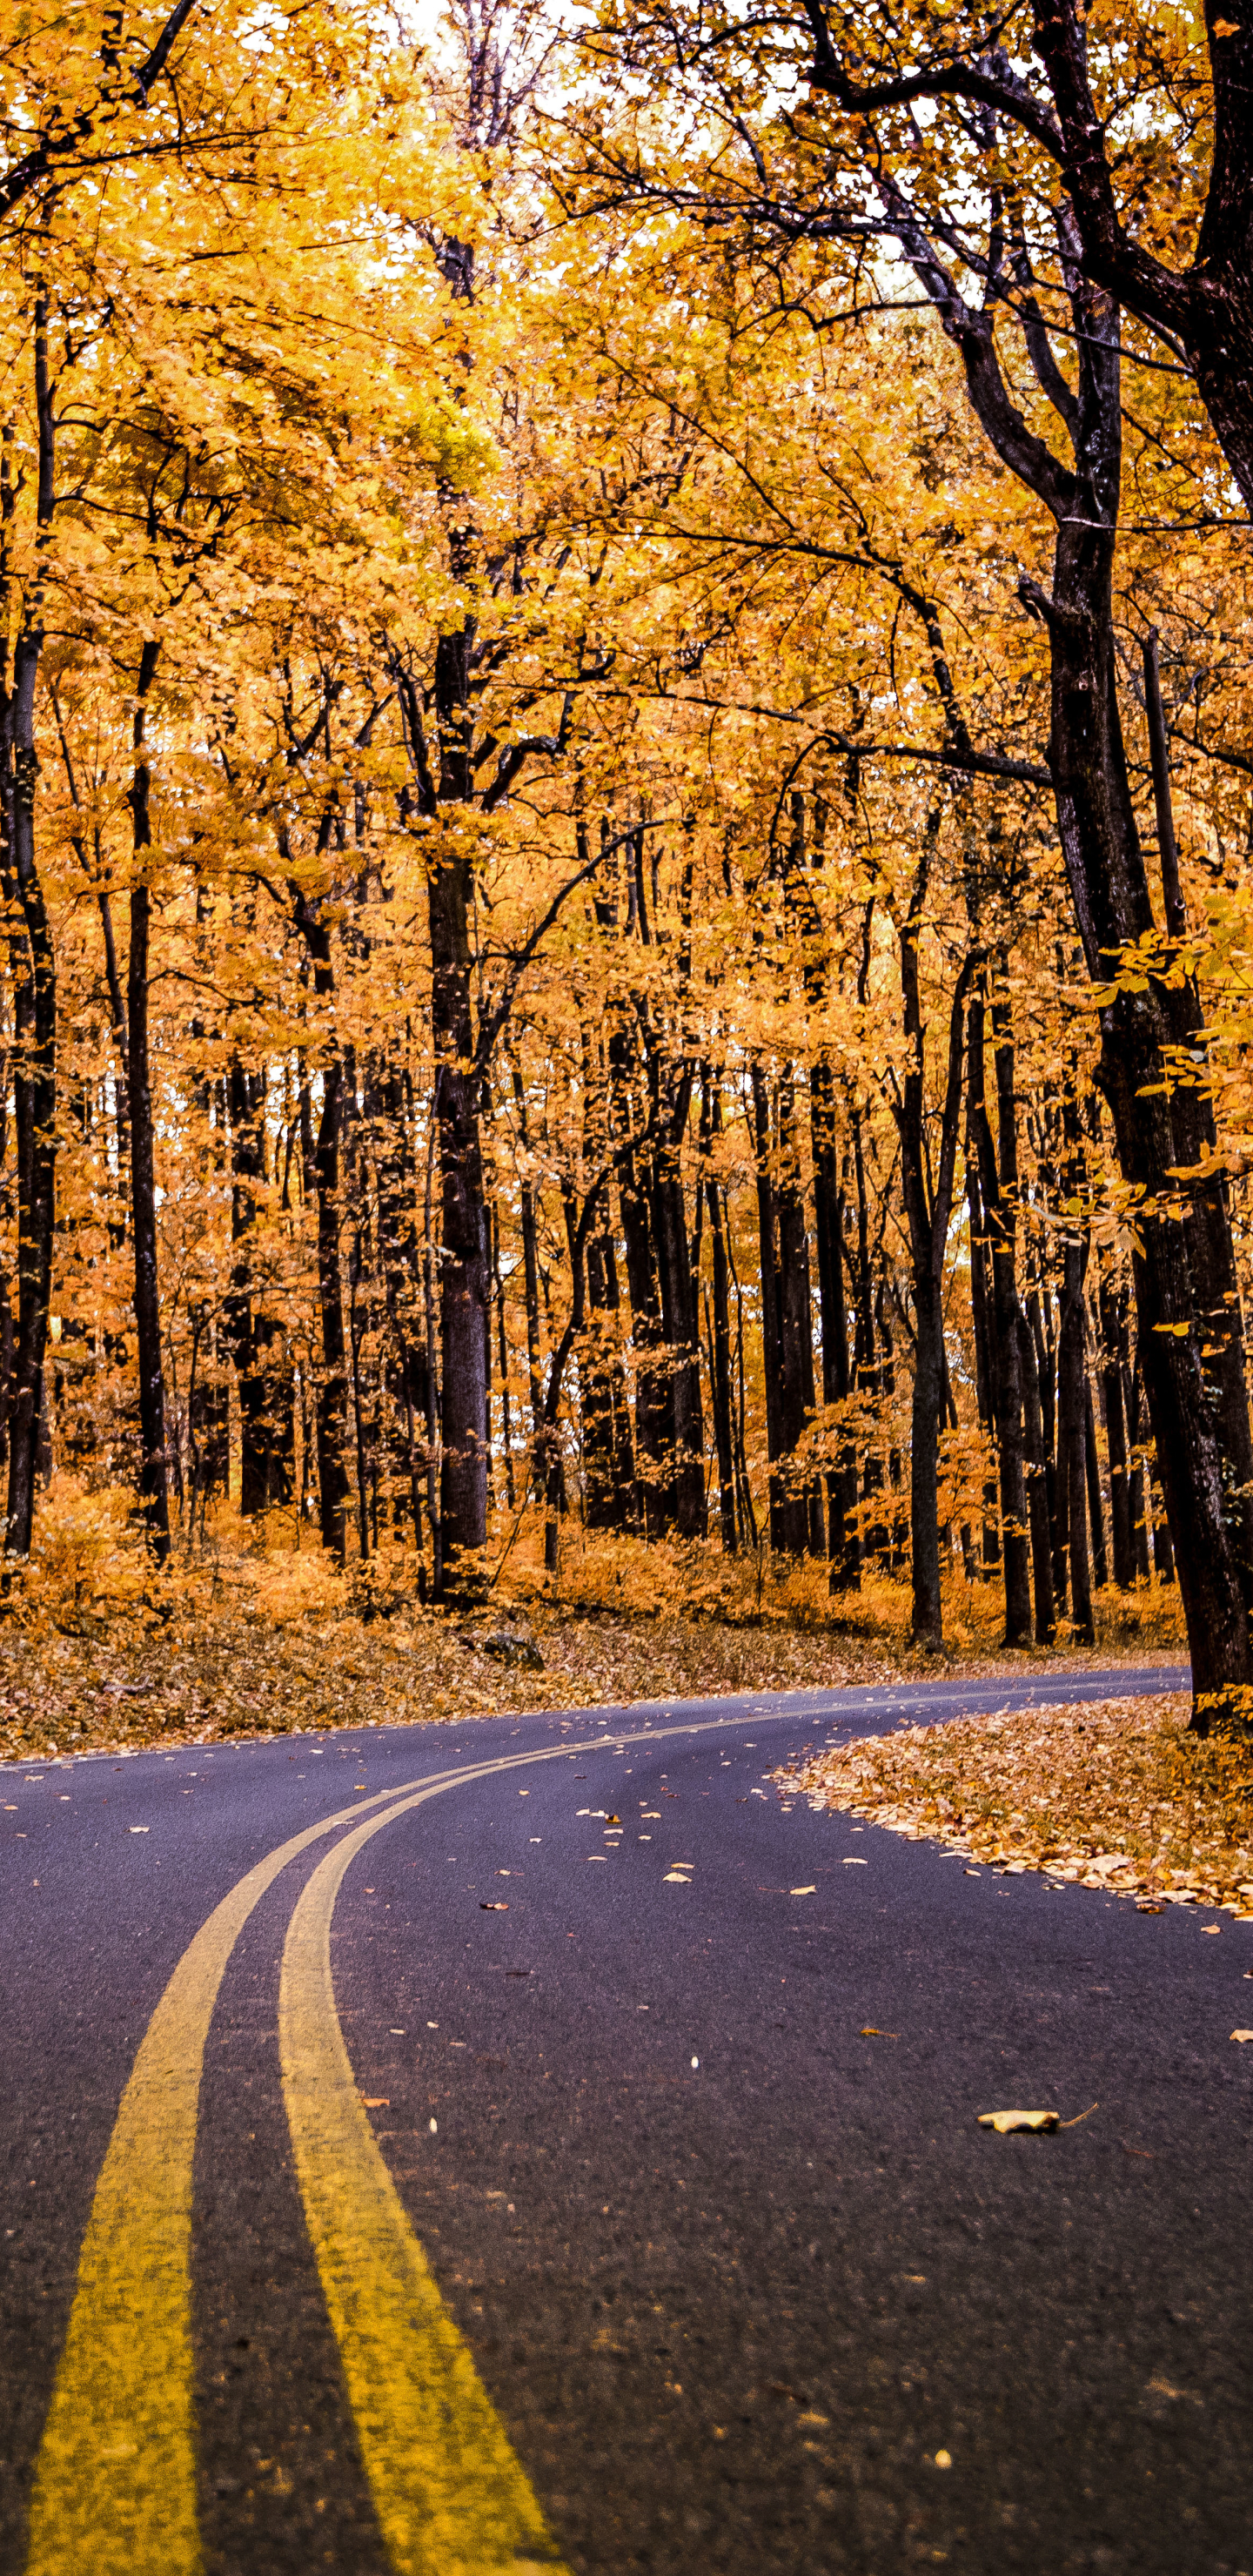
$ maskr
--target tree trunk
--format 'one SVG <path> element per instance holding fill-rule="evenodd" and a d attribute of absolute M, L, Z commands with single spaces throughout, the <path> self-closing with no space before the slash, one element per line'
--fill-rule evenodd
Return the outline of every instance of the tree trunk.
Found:
<path fill-rule="evenodd" d="M 995 1408 L 991 1352 L 989 1268 L 986 1222 L 979 1176 L 980 1153 L 973 1127 L 968 1126 L 966 1157 L 966 1190 L 969 1220 L 971 1291 L 977 1410 L 981 1429 L 995 1440 Z M 984 1482 L 981 1547 L 982 1569 L 986 1576 L 1000 1561 L 1001 1551 L 997 1504 L 997 1485 L 995 1479 Z"/>
<path fill-rule="evenodd" d="M 1195 1723 L 1203 1730 L 1213 1712 L 1242 1723 L 1241 1693 L 1253 1677 L 1248 1614 L 1253 1585 L 1249 1522 L 1253 1475 L 1238 1289 L 1228 1215 L 1220 1180 L 1185 1176 L 1205 1155 L 1207 1109 L 1198 1092 L 1172 1087 L 1165 1072 L 1168 1053 L 1204 1045 L 1196 987 L 1151 979 L 1145 989 L 1117 988 L 1102 1006 L 1099 1081 L 1111 1109 L 1122 1176 L 1140 1195 L 1133 1263 L 1142 1364 L 1191 1646 Z M 1152 928 L 1152 912 L 1131 798 L 1117 700 L 1111 593 L 1118 449 L 1116 376 L 1106 440 L 1110 514 L 1104 527 L 1088 512 L 1062 523 L 1056 549 L 1053 597 L 1045 609 L 1052 651 L 1052 726 L 1050 754 L 1064 858 L 1090 975 L 1108 989 L 1125 946 Z M 1182 1192 L 1190 1205 L 1186 1225 L 1167 1209 Z"/>
<path fill-rule="evenodd" d="M 637 1519 L 646 1539 L 661 1536 L 668 1524 L 667 1458 L 672 1422 L 667 1373 L 662 1355 L 664 1338 L 660 1290 L 650 1207 L 650 1149 L 627 1144 L 633 1128 L 634 1055 L 628 1033 L 619 1023 L 611 1032 L 609 1046 L 612 1133 L 616 1143 L 620 1209 L 631 1311 L 636 1387 L 636 1462 L 638 1482 Z"/>
<path fill-rule="evenodd" d="M 844 1271 L 845 1200 L 840 1181 L 836 1147 L 834 1077 L 829 1063 L 822 1057 L 811 1068 L 810 1086 L 815 1215 L 822 1344 L 823 1402 L 828 1407 L 847 1400 L 851 1392 L 847 1306 Z M 855 1588 L 860 1577 L 856 1524 L 856 1455 L 845 1446 L 827 1473 L 827 1517 L 831 1592 Z"/>
<path fill-rule="evenodd" d="M 938 811 L 929 820 L 907 919 L 898 933 L 906 1062 L 892 1105 L 900 1145 L 903 1194 L 909 1234 L 916 1334 L 911 1440 L 912 1637 L 922 1647 L 937 1652 L 943 1643 L 937 1488 L 939 1418 L 944 1386 L 943 1271 L 950 1219 L 961 1104 L 967 990 L 980 959 L 969 954 L 959 974 L 950 1013 L 947 1075 L 933 1184 L 925 1124 L 925 1033 L 919 979 L 918 947 L 931 857 L 938 831 Z"/>
<path fill-rule="evenodd" d="M 1065 1239 L 1065 1263 L 1058 1366 L 1058 1489 L 1065 1495 L 1067 1552 L 1073 1629 L 1082 1642 L 1093 1643 L 1086 1504 L 1086 1479 L 1084 1325 L 1083 1283 L 1086 1266 L 1086 1244 L 1073 1233 Z"/>
<path fill-rule="evenodd" d="M 46 301 L 41 291 L 34 312 L 34 363 L 38 441 L 36 564 L 13 657 L 12 688 L 7 685 L 7 651 L 0 685 L 0 868 L 7 902 L 19 908 L 25 935 L 14 992 L 14 1088 L 18 1200 L 18 1328 L 11 1382 L 9 1471 L 5 1555 L 24 1559 L 31 1549 L 55 1228 L 57 987 L 52 935 L 37 863 L 34 822 L 38 760 L 35 737 L 35 693 L 42 651 L 46 556 L 54 505 L 55 417 L 48 371 Z"/>
<path fill-rule="evenodd" d="M 140 1490 L 150 1546 L 159 1566 L 168 1563 L 170 1548 L 164 1390 L 160 1325 L 152 1112 L 148 1033 L 148 958 L 150 894 L 145 883 L 134 886 L 130 901 L 130 951 L 128 969 L 128 1064 L 132 1158 L 132 1213 L 135 1271 L 134 1309 L 136 1317 L 140 1390 L 141 1460 Z M 141 793 L 146 825 L 146 764 L 140 763 L 135 784 L 136 840 L 139 844 Z M 142 706 L 136 717 L 137 734 L 142 720 Z"/>
<path fill-rule="evenodd" d="M 782 1309 L 776 1193 L 773 1172 L 770 1093 L 758 1059 L 754 1059 L 751 1070 L 753 1142 L 756 1170 L 762 1346 L 769 1485 L 770 1545 L 778 1553 L 803 1554 L 806 1534 L 804 1515 L 797 1498 L 790 1496 L 777 1467 L 784 1454 Z"/>
<path fill-rule="evenodd" d="M 1056 1624 L 1052 1548 L 1040 1388 L 1035 1340 L 1028 1317 L 1020 1310 L 1018 1320 L 1020 1366 L 1023 1389 L 1025 1478 L 1031 1543 L 1035 1619 L 1035 1643 L 1042 1646 L 1053 1642 Z"/>
<path fill-rule="evenodd" d="M 1085 1369 L 1084 1387 L 1086 1484 L 1093 1567 L 1097 1588 L 1104 1588 L 1109 1580 L 1091 1376 Z"/>
<path fill-rule="evenodd" d="M 1101 1365 L 1110 1471 L 1110 1502 L 1114 1583 L 1121 1590 L 1133 1590 L 1135 1581 L 1130 1476 L 1121 1366 L 1119 1353 L 1120 1327 L 1117 1296 L 1107 1263 L 1101 1263 L 1098 1290 L 1098 1314 L 1101 1337 Z"/>
<path fill-rule="evenodd" d="M 702 1537 L 705 1533 L 704 1443 L 699 1359 L 700 1341 L 697 1299 L 687 1227 L 680 1157 L 690 1098 L 692 1074 L 687 1070 L 680 1078 L 676 1096 L 669 1109 L 654 1156 L 651 1213 L 662 1313 L 662 1328 L 669 1355 L 669 1427 L 671 1436 L 668 1466 L 670 1513 L 681 1537 Z"/>
<path fill-rule="evenodd" d="M 978 1155 L 984 1217 L 991 1256 L 993 1328 L 990 1338 L 989 1369 L 998 1446 L 1006 1618 L 1005 1645 L 1010 1648 L 1030 1640 L 1031 1615 L 1016 1264 L 1017 1147 L 1012 1038 L 1004 1006 L 995 1007 L 1001 1022 L 995 1053 L 1000 1148 L 999 1167 L 984 1095 L 984 1006 L 981 992 L 975 991 L 969 1014 L 969 1117 Z"/>

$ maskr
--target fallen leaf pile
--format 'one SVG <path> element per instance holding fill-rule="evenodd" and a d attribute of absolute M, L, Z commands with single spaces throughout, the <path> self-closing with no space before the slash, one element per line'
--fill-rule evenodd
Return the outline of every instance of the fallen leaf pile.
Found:
<path fill-rule="evenodd" d="M 1154 1905 L 1207 1903 L 1253 1919 L 1253 1748 L 1214 1738 L 1201 1740 L 1187 1732 L 1188 1698 L 1182 1694 L 1073 1704 L 907 1729 L 860 1741 L 774 1775 L 785 1796 L 805 1795 L 812 1808 L 851 1812 L 910 1839 L 935 1841 L 975 1861 L 1013 1873 L 1031 1870 Z"/>

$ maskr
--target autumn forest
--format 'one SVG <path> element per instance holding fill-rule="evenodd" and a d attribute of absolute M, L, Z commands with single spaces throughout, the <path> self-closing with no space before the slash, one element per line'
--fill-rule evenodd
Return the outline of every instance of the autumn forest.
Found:
<path fill-rule="evenodd" d="M 705 0 L 450 0 L 442 13 L 275 0 L 140 8 L 86 0 L 11 17 L 0 53 L 0 881 L 0 1405 L 8 1608 L 68 1504 L 113 1516 L 159 1588 L 229 1519 L 265 1549 L 387 1574 L 432 1620 L 465 1615 L 511 1556 L 555 1585 L 577 1534 L 676 1566 L 747 1560 L 763 1586 L 807 1565 L 837 1622 L 870 1580 L 898 1585 L 913 1645 L 939 1651 L 976 1592 L 1008 1645 L 1090 1644 L 1105 1603 L 1169 1595 L 1191 1653 L 1197 1724 L 1238 1719 L 1253 1681 L 1253 1462 L 1244 1320 L 1253 1288 L 1253 810 L 1250 34 L 1223 17 L 1027 0 L 986 28 L 975 10 L 708 6 Z"/>

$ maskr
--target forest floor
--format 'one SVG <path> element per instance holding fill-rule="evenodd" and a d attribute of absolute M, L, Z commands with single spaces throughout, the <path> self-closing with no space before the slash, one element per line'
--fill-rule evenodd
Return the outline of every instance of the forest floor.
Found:
<path fill-rule="evenodd" d="M 42 1504 L 32 1564 L 14 1579 L 0 1624 L 0 1759 L 23 1760 L 263 1735 L 747 1692 L 866 1685 L 946 1671 L 976 1676 L 1088 1670 L 1185 1656 L 1178 1591 L 1150 1586 L 1131 1596 L 1097 1595 L 1097 1648 L 1000 1652 L 1000 1583 L 950 1578 L 943 1660 L 910 1650 L 908 1581 L 875 1572 L 858 1593 L 832 1597 L 824 1565 L 782 1566 L 765 1554 L 728 1560 L 719 1548 L 564 1535 L 559 1575 L 544 1575 L 539 1518 L 513 1533 L 505 1522 L 488 1557 L 496 1578 L 473 1612 L 427 1611 L 417 1605 L 413 1554 L 397 1547 L 337 1575 L 310 1531 L 296 1547 L 290 1513 L 257 1531 L 224 1507 L 192 1550 L 178 1533 L 170 1570 L 158 1576 L 117 1492 L 90 1493 L 59 1476 Z"/>
<path fill-rule="evenodd" d="M 971 1869 L 1038 1870 L 1056 1882 L 1074 1882 L 1134 1898 L 1141 1909 L 1160 1910 L 1167 1904 L 1211 1904 L 1253 1921 L 1253 1747 L 1213 1738 L 1203 1742 L 1187 1731 L 1189 1696 L 1181 1695 L 1056 1705 L 896 1732 L 854 1742 L 775 1777 L 784 1797 L 860 1816 L 909 1839 L 934 1841 L 963 1855 Z"/>

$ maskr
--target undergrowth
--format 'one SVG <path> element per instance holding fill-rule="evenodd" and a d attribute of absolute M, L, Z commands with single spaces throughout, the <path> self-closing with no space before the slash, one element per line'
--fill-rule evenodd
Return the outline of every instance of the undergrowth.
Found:
<path fill-rule="evenodd" d="M 767 1550 L 729 1560 L 716 1542 L 650 1544 L 564 1527 L 558 1574 L 545 1574 L 539 1515 L 499 1521 L 477 1579 L 458 1605 L 437 1611 L 420 1606 L 414 1552 L 393 1540 L 340 1574 L 309 1529 L 296 1536 L 290 1512 L 248 1525 L 224 1504 L 192 1548 L 178 1532 L 169 1569 L 157 1573 L 125 1493 L 90 1490 L 59 1474 L 41 1500 L 32 1560 L 12 1573 L 0 1621 L 0 1755 L 19 1758 L 205 1737 L 462 1717 L 480 1714 L 878 1681 L 937 1667 L 910 1649 L 908 1574 L 868 1568 L 859 1593 L 830 1594 L 826 1565 L 773 1560 Z M 1057 1650 L 1011 1661 L 1067 1663 L 1180 1655 L 1184 1642 L 1177 1592 L 1152 1585 L 1131 1596 L 1099 1594 L 1096 1655 L 1076 1653 L 1063 1630 Z M 995 1580 L 970 1586 L 954 1573 L 945 1597 L 949 1662 L 971 1672 L 1000 1667 L 1001 1596 Z M 515 1650 L 524 1638 L 538 1647 L 543 1667 L 531 1669 Z"/>

